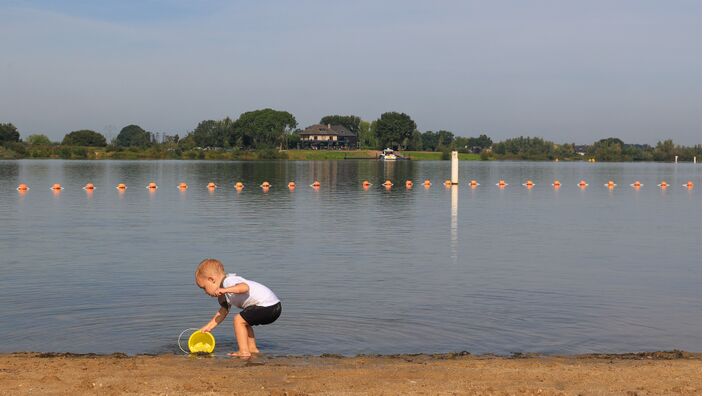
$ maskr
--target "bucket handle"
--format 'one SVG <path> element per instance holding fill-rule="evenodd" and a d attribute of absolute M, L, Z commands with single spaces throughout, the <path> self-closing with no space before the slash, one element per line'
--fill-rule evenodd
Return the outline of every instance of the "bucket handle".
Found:
<path fill-rule="evenodd" d="M 182 352 L 186 354 L 190 354 L 190 352 L 185 350 L 184 349 L 181 345 L 181 339 L 184 333 L 188 332 L 186 331 L 197 330 L 201 330 L 197 328 L 188 328 L 184 330 L 183 330 L 178 337 L 177 343 L 178 343 L 179 348 Z"/>

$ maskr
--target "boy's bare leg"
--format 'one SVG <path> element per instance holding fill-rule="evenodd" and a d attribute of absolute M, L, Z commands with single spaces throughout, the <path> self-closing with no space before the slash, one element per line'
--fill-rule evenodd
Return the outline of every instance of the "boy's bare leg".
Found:
<path fill-rule="evenodd" d="M 229 356 L 247 357 L 251 357 L 251 353 L 249 349 L 248 336 L 248 332 L 247 327 L 250 327 L 240 314 L 237 314 L 233 321 L 234 332 L 236 337 L 239 350 L 236 352 L 228 353 Z"/>
<path fill-rule="evenodd" d="M 250 353 L 260 353 L 256 345 L 256 340 L 254 335 L 253 328 L 249 325 L 247 325 L 248 335 L 248 345 Z"/>

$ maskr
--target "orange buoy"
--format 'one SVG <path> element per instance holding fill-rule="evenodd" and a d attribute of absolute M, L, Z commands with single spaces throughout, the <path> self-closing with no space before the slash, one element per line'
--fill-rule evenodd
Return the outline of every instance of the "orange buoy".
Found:
<path fill-rule="evenodd" d="M 503 180 L 499 180 L 499 181 L 496 185 L 500 187 L 501 188 L 505 187 L 506 185 L 507 187 L 507 183 Z"/>
<path fill-rule="evenodd" d="M 559 188 L 561 186 L 561 182 L 558 180 L 554 180 L 552 185 L 554 186 L 552 187 Z"/>
<path fill-rule="evenodd" d="M 58 183 L 56 183 L 51 186 L 51 190 L 58 191 L 63 189 L 63 187 Z"/>
<path fill-rule="evenodd" d="M 320 182 L 316 180 L 317 181 L 314 181 L 311 185 L 311 187 L 318 188 L 319 188 L 321 184 L 320 183 Z"/>
<path fill-rule="evenodd" d="M 387 187 L 388 188 L 393 186 L 393 184 L 390 180 L 386 180 L 383 184 L 383 186 Z"/>
<path fill-rule="evenodd" d="M 268 181 L 264 181 L 260 186 L 260 187 L 265 188 L 270 188 L 271 186 L 271 185 Z"/>
<path fill-rule="evenodd" d="M 244 188 L 244 184 L 241 182 L 236 182 L 234 186 L 235 189 L 240 190 Z"/>
<path fill-rule="evenodd" d="M 154 190 L 158 188 L 157 184 L 154 182 L 150 182 L 146 187 L 147 189 Z"/>
<path fill-rule="evenodd" d="M 609 182 L 604 185 L 610 189 L 613 189 L 616 185 L 611 179 Z"/>
<path fill-rule="evenodd" d="M 429 187 L 432 185 L 432 184 L 429 179 L 425 179 L 427 180 L 424 180 L 424 186 Z"/>
<path fill-rule="evenodd" d="M 294 181 L 290 181 L 288 184 L 288 188 L 291 190 L 295 189 L 296 185 Z"/>
<path fill-rule="evenodd" d="M 469 186 L 473 187 L 471 188 L 475 188 L 480 185 L 479 184 L 476 180 L 472 180 L 469 182 Z"/>
<path fill-rule="evenodd" d="M 128 187 L 123 183 L 120 183 L 115 187 L 119 190 L 124 190 Z"/>
<path fill-rule="evenodd" d="M 660 188 L 664 189 L 668 187 L 669 187 L 669 185 L 666 181 L 662 181 L 659 185 Z"/>
<path fill-rule="evenodd" d="M 581 180 L 578 184 L 579 187 L 581 188 L 585 188 L 589 185 L 588 184 L 585 180 Z"/>
<path fill-rule="evenodd" d="M 91 183 L 87 183 L 83 188 L 84 190 L 89 191 L 93 191 L 95 188 L 93 184 Z"/>
<path fill-rule="evenodd" d="M 362 187 L 367 188 L 371 186 L 372 185 L 368 180 L 364 180 L 362 183 Z"/>
<path fill-rule="evenodd" d="M 17 190 L 23 192 L 29 190 L 28 184 L 22 183 L 17 187 Z"/>
<path fill-rule="evenodd" d="M 523 184 L 524 186 L 530 189 L 531 187 L 532 189 L 535 185 L 534 182 L 530 181 L 532 180 L 528 180 L 524 183 Z"/>
<path fill-rule="evenodd" d="M 183 182 L 182 182 L 176 187 L 181 190 L 185 190 L 189 188 L 188 187 L 187 183 Z"/>
<path fill-rule="evenodd" d="M 694 187 L 694 183 L 691 181 L 687 181 L 687 183 L 682 186 L 689 188 L 687 189 L 692 189 Z"/>
<path fill-rule="evenodd" d="M 210 182 L 207 184 L 207 188 L 210 189 L 216 189 L 218 187 L 215 182 Z"/>
<path fill-rule="evenodd" d="M 636 181 L 630 185 L 632 186 L 632 187 L 636 189 L 639 189 L 643 185 L 640 181 Z"/>
<path fill-rule="evenodd" d="M 411 180 L 407 180 L 405 183 L 406 188 L 411 189 L 413 186 L 413 182 Z"/>

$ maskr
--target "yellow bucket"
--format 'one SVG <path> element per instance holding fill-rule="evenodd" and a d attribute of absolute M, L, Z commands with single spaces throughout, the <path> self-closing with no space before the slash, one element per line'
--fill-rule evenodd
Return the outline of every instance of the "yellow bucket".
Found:
<path fill-rule="evenodd" d="M 191 353 L 213 353 L 215 346 L 215 340 L 214 336 L 210 333 L 204 333 L 198 330 L 191 334 L 188 340 L 188 347 Z"/>

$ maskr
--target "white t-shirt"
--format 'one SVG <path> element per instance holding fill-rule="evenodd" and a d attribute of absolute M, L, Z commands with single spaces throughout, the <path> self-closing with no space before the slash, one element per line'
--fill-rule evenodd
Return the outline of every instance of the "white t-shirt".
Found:
<path fill-rule="evenodd" d="M 248 293 L 228 293 L 217 298 L 221 306 L 228 308 L 233 305 L 242 309 L 251 306 L 269 307 L 280 302 L 277 296 L 267 287 L 259 283 L 246 279 L 235 274 L 227 274 L 222 284 L 222 288 L 229 288 L 241 283 L 246 283 L 249 287 Z"/>

